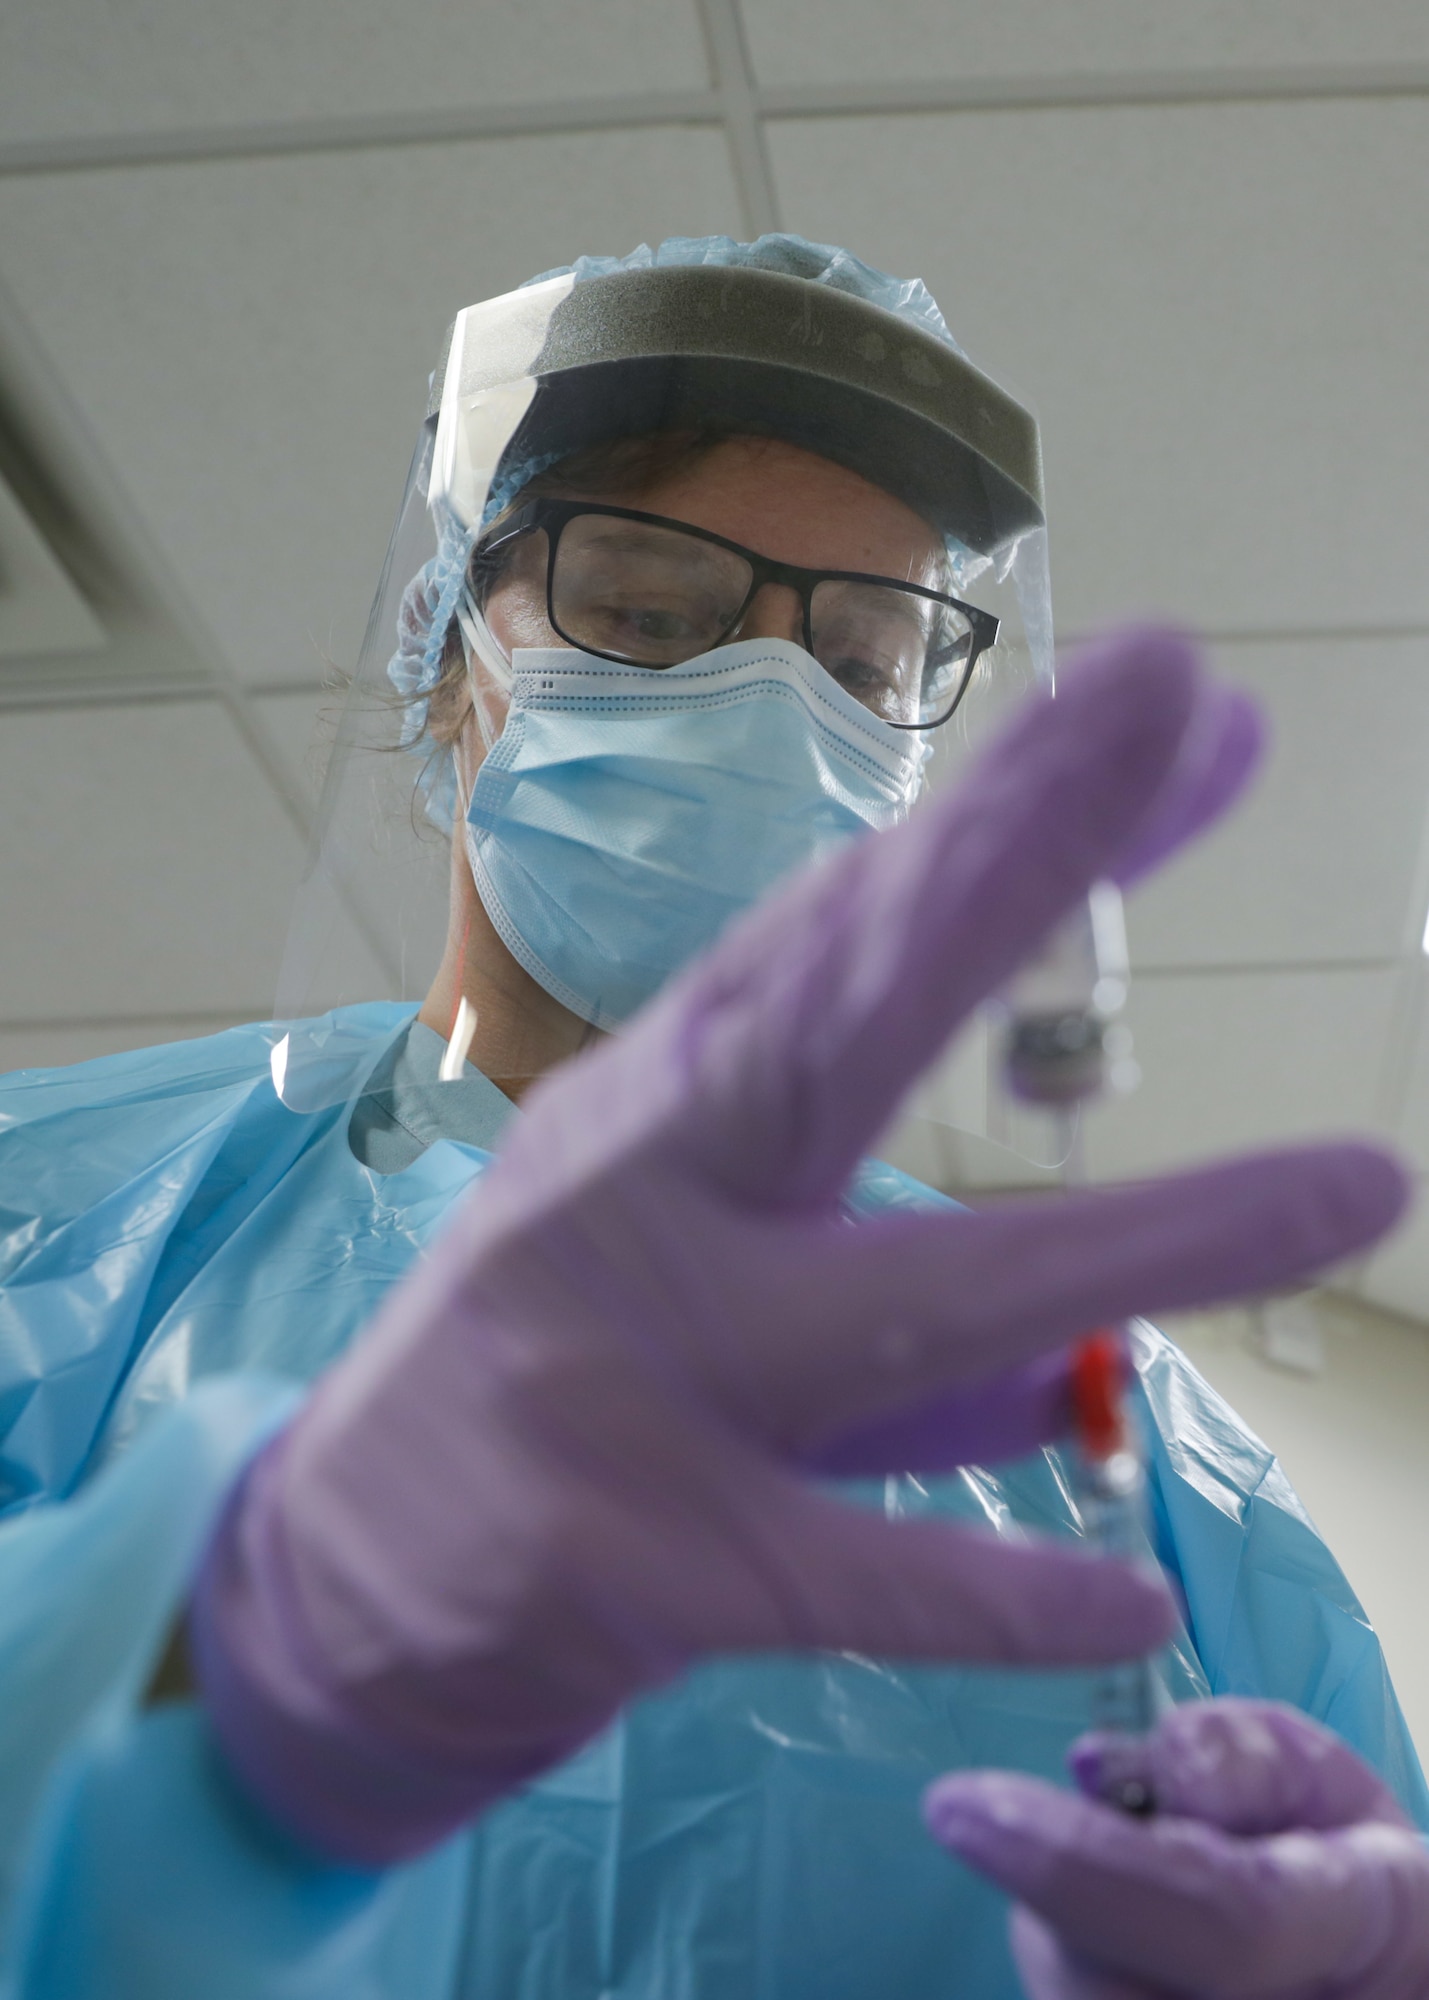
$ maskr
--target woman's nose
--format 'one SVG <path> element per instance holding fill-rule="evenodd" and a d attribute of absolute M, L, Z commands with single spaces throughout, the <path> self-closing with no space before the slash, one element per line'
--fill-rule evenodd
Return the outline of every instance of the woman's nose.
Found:
<path fill-rule="evenodd" d="M 798 593 L 787 585 L 767 583 L 754 594 L 734 637 L 741 639 L 785 639 L 802 646 L 804 642 L 803 607 Z"/>

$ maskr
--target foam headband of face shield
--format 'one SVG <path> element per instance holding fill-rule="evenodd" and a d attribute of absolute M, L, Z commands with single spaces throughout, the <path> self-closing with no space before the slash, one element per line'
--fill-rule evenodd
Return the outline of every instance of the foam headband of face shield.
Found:
<path fill-rule="evenodd" d="M 611 439 L 665 431 L 710 429 L 780 437 L 843 464 L 901 499 L 936 528 L 978 554 L 992 555 L 1044 521 L 1039 438 L 1032 416 L 942 340 L 886 310 L 840 290 L 767 270 L 696 265 L 620 271 L 567 288 L 550 310 L 538 353 L 531 359 L 529 310 L 505 320 L 481 307 L 480 337 L 464 338 L 466 313 L 454 322 L 433 380 L 433 418 L 446 394 L 468 401 L 521 378 L 533 379 L 536 391 L 505 447 L 502 464 L 559 457 Z M 447 381 L 454 347 L 458 379 Z"/>

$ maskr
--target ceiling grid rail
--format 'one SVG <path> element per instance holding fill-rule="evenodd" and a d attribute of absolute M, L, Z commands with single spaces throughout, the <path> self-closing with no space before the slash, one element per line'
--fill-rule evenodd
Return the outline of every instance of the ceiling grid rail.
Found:
<path fill-rule="evenodd" d="M 0 144 L 0 176 L 43 175 L 227 159 L 461 143 L 489 139 L 673 126 L 723 127 L 729 136 L 750 227 L 768 227 L 777 208 L 762 130 L 765 121 L 1106 108 L 1429 97 L 1429 65 L 1395 64 L 1254 70 L 1199 70 L 1042 77 L 1002 77 L 798 86 L 758 85 L 735 0 L 697 0 L 715 82 L 707 91 L 651 92 L 538 103 L 311 118 L 218 129 L 77 135 Z"/>
<path fill-rule="evenodd" d="M 747 40 L 736 0 L 696 0 L 746 231 L 753 238 L 779 229 L 777 200 Z"/>

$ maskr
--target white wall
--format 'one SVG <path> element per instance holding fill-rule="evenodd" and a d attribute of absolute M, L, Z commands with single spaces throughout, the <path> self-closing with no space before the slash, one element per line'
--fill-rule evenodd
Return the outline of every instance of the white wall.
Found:
<path fill-rule="evenodd" d="M 1320 1375 L 1301 1375 L 1268 1364 L 1253 1350 L 1249 1315 L 1233 1311 L 1165 1322 L 1198 1368 L 1276 1453 L 1380 1633 L 1402 1703 L 1423 1755 L 1429 1760 L 1429 1566 L 1424 1557 L 1429 1531 L 1429 1331 L 1344 1295 L 1321 1294 L 1316 1302 L 1324 1335 L 1325 1367 Z"/>

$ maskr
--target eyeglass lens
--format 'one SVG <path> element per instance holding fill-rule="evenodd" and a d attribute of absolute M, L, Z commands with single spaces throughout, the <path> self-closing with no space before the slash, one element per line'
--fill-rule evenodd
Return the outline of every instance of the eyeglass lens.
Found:
<path fill-rule="evenodd" d="M 580 514 L 567 521 L 560 535 L 551 586 L 551 609 L 556 629 L 576 646 L 651 668 L 672 667 L 722 643 L 749 596 L 755 573 L 743 555 L 679 530 L 598 514 Z M 949 713 L 963 689 L 971 664 L 973 635 L 969 623 L 954 607 L 889 585 L 828 578 L 815 584 L 810 598 L 810 634 L 814 656 L 835 681 L 877 716 L 903 726 L 931 726 Z"/>

